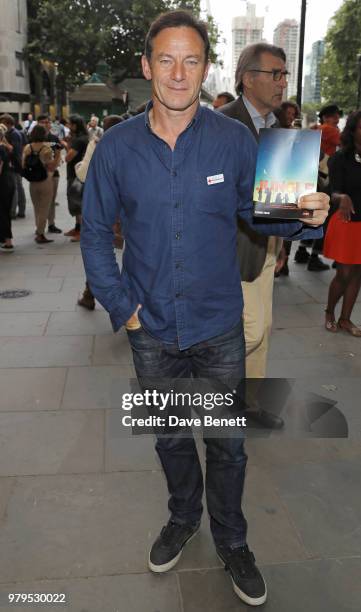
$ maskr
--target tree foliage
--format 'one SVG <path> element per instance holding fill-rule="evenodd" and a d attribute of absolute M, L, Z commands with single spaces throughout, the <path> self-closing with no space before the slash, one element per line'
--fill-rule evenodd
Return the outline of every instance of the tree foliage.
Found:
<path fill-rule="evenodd" d="M 58 82 L 68 90 L 85 81 L 88 75 L 94 72 L 99 61 L 105 61 L 109 66 L 113 74 L 118 74 L 120 78 L 126 76 L 140 76 L 140 58 L 143 51 L 145 35 L 151 23 L 160 13 L 177 8 L 185 8 L 191 10 L 195 15 L 200 15 L 200 0 L 56 0 L 28 0 L 28 43 L 26 52 L 30 61 L 48 60 L 58 64 Z M 214 50 L 219 37 L 218 29 L 211 18 L 207 18 L 212 50 L 211 61 L 217 60 Z"/>
<path fill-rule="evenodd" d="M 326 44 L 325 55 L 321 67 L 321 87 L 322 97 L 328 101 L 337 104 L 348 112 L 356 108 L 358 75 L 357 57 L 361 52 L 361 2 L 357 0 L 345 0 L 344 3 L 336 13 L 325 39 Z"/>

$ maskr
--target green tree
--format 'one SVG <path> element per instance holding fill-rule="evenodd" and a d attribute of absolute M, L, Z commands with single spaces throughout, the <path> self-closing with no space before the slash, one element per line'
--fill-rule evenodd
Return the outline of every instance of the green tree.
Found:
<path fill-rule="evenodd" d="M 80 84 L 94 71 L 99 60 L 106 61 L 112 72 L 120 79 L 126 76 L 140 76 L 140 58 L 143 51 L 145 35 L 153 19 L 161 13 L 174 8 L 187 8 L 200 15 L 200 0 L 56 0 L 28 0 L 28 13 L 29 17 L 27 55 L 31 62 L 46 60 L 58 63 L 58 86 L 70 90 Z M 215 46 L 219 37 L 218 29 L 210 17 L 208 25 L 212 47 L 211 59 L 216 62 Z"/>
<path fill-rule="evenodd" d="M 326 44 L 325 55 L 321 65 L 321 89 L 322 97 L 328 101 L 339 105 L 348 112 L 356 108 L 357 100 L 357 84 L 358 78 L 357 57 L 361 52 L 361 2 L 357 0 L 345 0 L 344 3 L 336 13 L 325 39 Z"/>

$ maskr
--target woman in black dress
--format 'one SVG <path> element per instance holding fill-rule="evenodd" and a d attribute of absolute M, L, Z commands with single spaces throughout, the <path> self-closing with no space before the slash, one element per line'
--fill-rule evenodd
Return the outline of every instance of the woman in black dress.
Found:
<path fill-rule="evenodd" d="M 341 136 L 341 149 L 328 161 L 331 192 L 331 201 L 338 208 L 329 221 L 324 246 L 324 255 L 337 261 L 336 274 L 330 285 L 326 313 L 325 327 L 329 332 L 345 331 L 356 337 L 361 337 L 361 328 L 357 327 L 351 320 L 351 314 L 359 292 L 361 283 L 361 109 L 351 114 L 348 119 L 344 130 Z M 335 307 L 342 296 L 342 303 L 341 313 L 337 324 L 335 318 Z"/>
<path fill-rule="evenodd" d="M 9 152 L 12 146 L 6 141 L 5 134 L 8 128 L 4 125 L 0 123 L 0 247 L 2 251 L 12 252 L 14 248 L 12 242 L 11 219 L 11 207 L 15 189 L 15 178 L 14 173 L 10 167 L 9 163 L 10 157 Z"/>

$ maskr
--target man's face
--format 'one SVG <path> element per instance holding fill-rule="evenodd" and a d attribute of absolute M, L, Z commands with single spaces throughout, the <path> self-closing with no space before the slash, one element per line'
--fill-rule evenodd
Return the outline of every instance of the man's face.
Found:
<path fill-rule="evenodd" d="M 93 116 L 90 120 L 89 124 L 91 128 L 96 128 L 97 126 L 97 119 L 94 117 Z"/>
<path fill-rule="evenodd" d="M 201 37 L 195 29 L 188 27 L 173 27 L 162 30 L 153 40 L 153 48 L 150 63 L 144 55 L 142 61 L 143 72 L 146 79 L 152 80 L 152 91 L 153 95 L 163 107 L 173 111 L 184 111 L 198 100 L 202 84 L 208 74 L 208 66 L 205 61 L 204 43 Z"/>
<path fill-rule="evenodd" d="M 285 113 L 285 118 L 287 126 L 291 126 L 296 117 L 296 109 L 290 106 L 286 108 Z"/>
<path fill-rule="evenodd" d="M 227 102 L 227 98 L 223 96 L 219 96 L 213 100 L 212 104 L 214 109 L 216 109 L 226 104 Z"/>
<path fill-rule="evenodd" d="M 272 73 L 254 72 L 251 71 L 245 74 L 244 80 L 245 92 L 246 96 L 250 98 L 251 103 L 260 111 L 271 112 L 280 106 L 282 99 L 283 91 L 287 86 L 287 81 L 284 75 L 279 81 L 274 81 Z M 285 71 L 286 67 L 285 62 L 280 58 L 266 52 L 261 55 L 259 70 L 267 70 L 265 71 L 280 70 Z"/>
<path fill-rule="evenodd" d="M 51 127 L 51 122 L 49 118 L 44 119 L 38 120 L 38 122 L 37 123 L 45 128 L 47 133 L 50 131 Z"/>
<path fill-rule="evenodd" d="M 334 114 L 326 116 L 323 117 L 323 121 L 325 124 L 333 126 L 333 127 L 337 127 L 340 119 L 340 117 L 339 113 L 334 113 Z"/>

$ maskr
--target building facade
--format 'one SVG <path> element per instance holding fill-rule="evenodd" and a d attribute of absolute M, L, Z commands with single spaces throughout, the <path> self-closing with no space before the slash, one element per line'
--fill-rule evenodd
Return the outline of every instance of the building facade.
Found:
<path fill-rule="evenodd" d="M 245 16 L 236 17 L 232 19 L 232 63 L 233 75 L 235 72 L 239 56 L 244 47 L 250 44 L 259 42 L 263 39 L 264 17 L 256 17 L 256 5 L 247 2 L 247 11 Z"/>
<path fill-rule="evenodd" d="M 0 113 L 10 113 L 18 119 L 23 119 L 30 110 L 30 95 L 29 72 L 24 56 L 23 50 L 27 42 L 27 11 L 26 0 L 1 0 L 0 39 Z"/>
<path fill-rule="evenodd" d="M 325 50 L 325 45 L 324 40 L 319 40 L 314 42 L 312 46 L 311 58 L 310 67 L 310 84 L 311 102 L 317 103 L 321 103 L 321 88 L 320 65 L 322 60 L 324 56 Z"/>
<path fill-rule="evenodd" d="M 275 45 L 283 48 L 287 57 L 287 68 L 290 73 L 288 80 L 288 86 L 286 92 L 286 97 L 289 98 L 297 94 L 298 55 L 299 49 L 299 25 L 297 21 L 292 19 L 286 19 L 278 24 L 274 31 L 273 42 Z"/>

